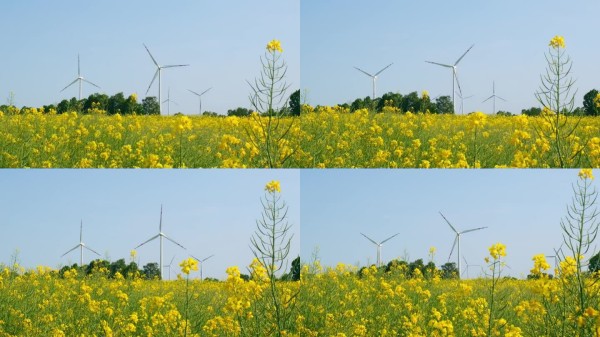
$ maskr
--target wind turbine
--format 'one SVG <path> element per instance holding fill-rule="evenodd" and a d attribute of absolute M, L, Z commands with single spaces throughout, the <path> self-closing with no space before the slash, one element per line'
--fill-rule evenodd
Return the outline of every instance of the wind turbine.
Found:
<path fill-rule="evenodd" d="M 83 77 L 82 77 L 80 69 L 80 57 L 78 53 L 78 77 L 59 92 L 62 92 L 77 82 L 79 82 L 79 100 L 81 100 L 82 92 L 82 82 L 85 82 L 94 86 L 100 89 L 101 88 L 97 85 L 87 80 Z"/>
<path fill-rule="evenodd" d="M 202 101 L 200 97 L 213 88 L 211 87 L 201 93 L 200 94 L 196 92 L 189 89 L 187 90 L 189 91 L 195 95 L 198 96 L 199 100 L 199 114 L 203 113 L 201 111 Z"/>
<path fill-rule="evenodd" d="M 457 66 L 458 64 L 467 53 L 473 48 L 474 44 L 466 50 L 462 55 L 453 65 L 444 64 L 430 61 L 425 61 L 425 62 L 437 65 L 448 68 L 452 68 L 453 85 L 452 88 L 453 95 L 452 97 L 453 101 L 453 105 L 454 111 L 456 111 L 455 100 L 455 89 L 454 85 L 456 81 L 459 91 L 460 91 L 462 95 L 462 91 L 457 77 Z"/>
<path fill-rule="evenodd" d="M 152 85 L 156 79 L 157 76 L 158 78 L 158 87 L 159 91 L 158 95 L 159 109 L 160 114 L 162 114 L 161 102 L 161 72 L 163 69 L 177 67 L 182 67 L 189 66 L 189 64 L 179 65 L 166 65 L 162 66 L 158 64 L 156 60 L 150 52 L 147 46 L 144 43 L 144 46 L 157 68 L 157 69 L 151 82 L 147 90 L 146 94 L 146 96 L 149 91 Z"/>
<path fill-rule="evenodd" d="M 62 255 L 60 256 L 62 257 L 75 250 L 78 248 L 80 249 L 80 267 L 83 266 L 83 248 L 85 248 L 89 250 L 99 256 L 101 255 L 83 243 L 82 234 L 82 221 L 81 219 L 80 228 L 80 240 L 79 244 Z"/>
<path fill-rule="evenodd" d="M 168 115 L 170 115 L 170 103 L 174 103 L 174 104 L 178 105 L 178 103 L 174 101 L 173 102 L 170 98 L 170 87 L 168 90 L 168 95 L 167 99 L 162 102 L 163 103 L 168 103 Z"/>
<path fill-rule="evenodd" d="M 159 238 L 160 246 L 160 257 L 159 255 L 160 263 L 159 268 L 161 275 L 161 281 L 163 278 L 162 279 L 163 259 L 163 237 L 168 240 L 186 250 L 187 249 L 180 244 L 166 236 L 162 231 L 162 206 L 161 204 L 161 209 L 159 227 L 159 233 L 156 235 L 147 240 L 136 247 L 133 249 L 136 249 L 153 240 L 157 238 Z"/>
<path fill-rule="evenodd" d="M 481 265 L 472 265 L 468 264 L 468 263 L 465 257 L 463 255 L 463 259 L 466 265 L 465 270 L 464 268 L 463 273 L 466 272 L 467 279 L 468 277 L 469 279 L 468 271 L 470 267 L 481 267 Z"/>
<path fill-rule="evenodd" d="M 385 70 L 390 67 L 393 63 L 390 64 L 379 71 L 373 75 L 357 67 L 354 67 L 354 68 L 368 76 L 372 78 L 373 86 L 373 94 L 372 99 L 373 101 L 376 97 L 376 84 L 377 76 L 383 72 Z"/>
<path fill-rule="evenodd" d="M 362 235 L 370 241 L 377 246 L 377 265 L 378 267 L 381 266 L 381 249 L 383 244 L 396 236 L 400 234 L 400 233 L 395 234 L 382 241 L 378 243 L 364 234 L 363 233 L 359 233 Z"/>
<path fill-rule="evenodd" d="M 175 257 L 175 254 L 172 258 L 172 259 L 169 264 L 164 266 L 164 268 L 168 268 L 169 281 L 170 279 L 171 281 L 171 266 Z"/>
<path fill-rule="evenodd" d="M 202 259 L 196 258 L 195 256 L 191 255 L 190 256 L 198 261 L 200 265 L 199 272 L 200 270 L 200 280 L 204 279 L 203 278 L 202 272 L 203 264 L 204 262 L 214 256 L 214 254 Z"/>
<path fill-rule="evenodd" d="M 465 97 L 459 92 L 455 93 L 458 95 L 461 101 L 460 110 L 461 110 L 461 114 L 464 114 L 464 100 L 474 97 L 474 95 L 470 95 Z"/>
<path fill-rule="evenodd" d="M 496 95 L 495 92 L 495 82 L 493 82 L 493 94 L 485 100 L 481 103 L 483 103 L 493 98 L 493 112 L 495 115 L 496 111 L 495 105 L 496 101 L 496 98 L 498 98 L 504 101 L 506 101 L 505 99 L 501 97 Z"/>
<path fill-rule="evenodd" d="M 448 260 L 449 262 L 453 252 L 455 246 L 458 245 L 457 256 L 458 263 L 457 266 L 459 272 L 458 276 L 460 280 L 460 266 L 461 268 L 460 259 L 460 236 L 463 234 L 487 228 L 488 227 L 482 227 L 471 229 L 465 230 L 460 232 L 456 230 L 454 226 L 449 222 L 441 212 L 439 212 L 440 214 L 456 234 L 456 235 Z"/>

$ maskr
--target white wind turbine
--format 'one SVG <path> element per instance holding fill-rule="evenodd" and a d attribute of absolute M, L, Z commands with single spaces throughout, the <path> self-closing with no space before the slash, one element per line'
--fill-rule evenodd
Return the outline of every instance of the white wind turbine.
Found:
<path fill-rule="evenodd" d="M 466 265 L 466 266 L 463 271 L 464 274 L 466 271 L 466 277 L 469 278 L 469 276 L 468 272 L 470 267 L 481 267 L 481 265 L 477 265 L 469 264 L 464 256 L 463 255 L 463 259 Z"/>
<path fill-rule="evenodd" d="M 60 257 L 62 257 L 75 250 L 78 248 L 80 249 L 80 267 L 83 266 L 83 248 L 85 248 L 89 250 L 99 256 L 101 255 L 83 243 L 82 234 L 82 221 L 81 219 L 80 228 L 80 242 L 76 246 L 65 253 Z"/>
<path fill-rule="evenodd" d="M 161 93 L 161 71 L 166 68 L 181 67 L 189 66 L 189 64 L 179 65 L 166 65 L 162 66 L 158 64 L 156 60 L 150 52 L 147 46 L 144 43 L 144 46 L 157 68 L 157 69 L 151 82 L 147 90 L 146 94 L 146 96 L 149 91 L 152 85 L 156 79 L 157 76 L 158 78 L 158 94 L 159 110 L 160 114 L 162 114 Z"/>
<path fill-rule="evenodd" d="M 207 89 L 201 93 L 198 93 L 189 89 L 187 90 L 189 91 L 195 95 L 198 96 L 199 100 L 199 114 L 203 113 L 201 112 L 202 100 L 201 96 L 203 95 L 212 89 L 212 87 Z"/>
<path fill-rule="evenodd" d="M 383 72 L 385 70 L 390 67 L 393 63 L 390 64 L 379 71 L 373 75 L 357 67 L 354 67 L 354 68 L 368 76 L 372 78 L 373 88 L 373 94 L 372 99 L 373 101 L 376 97 L 376 84 L 377 76 Z"/>
<path fill-rule="evenodd" d="M 470 95 L 465 97 L 460 92 L 456 92 L 456 93 L 459 97 L 461 101 L 460 110 L 461 110 L 461 114 L 464 114 L 464 100 L 466 100 L 470 98 L 474 97 L 474 95 Z"/>
<path fill-rule="evenodd" d="M 160 252 L 159 259 L 160 261 L 159 268 L 161 275 L 161 281 L 163 278 L 162 279 L 163 261 L 163 237 L 168 240 L 186 250 L 187 249 L 180 244 L 166 236 L 162 231 L 162 206 L 161 204 L 161 209 L 159 227 L 159 233 L 156 235 L 147 240 L 136 247 L 133 249 L 136 249 L 153 240 L 157 238 L 159 238 L 160 246 Z"/>
<path fill-rule="evenodd" d="M 79 82 L 79 98 L 77 99 L 81 100 L 82 92 L 82 82 L 85 82 L 94 86 L 100 89 L 101 88 L 97 85 L 87 80 L 81 75 L 80 66 L 80 57 L 78 53 L 78 77 L 59 92 L 62 92 L 77 82 Z"/>
<path fill-rule="evenodd" d="M 488 227 L 482 227 L 471 229 L 465 230 L 460 232 L 456 230 L 454 226 L 449 222 L 441 212 L 439 212 L 440 214 L 456 234 L 455 238 L 449 257 L 448 262 L 449 262 L 453 252 L 455 246 L 458 246 L 457 253 L 457 258 L 458 262 L 457 267 L 459 272 L 458 276 L 460 280 L 460 272 L 461 268 L 460 259 L 460 236 L 463 234 L 487 228 Z"/>
<path fill-rule="evenodd" d="M 198 261 L 199 265 L 200 265 L 199 269 L 200 275 L 200 280 L 204 279 L 203 278 L 203 266 L 204 262 L 214 256 L 214 254 L 202 259 L 200 259 L 192 255 L 189 255 L 193 258 Z"/>
<path fill-rule="evenodd" d="M 462 91 L 457 77 L 457 66 L 458 64 L 467 53 L 473 48 L 474 44 L 466 50 L 462 55 L 453 65 L 444 64 L 430 61 L 425 61 L 425 62 L 433 64 L 452 69 L 452 79 L 453 83 L 452 88 L 453 97 L 452 95 L 453 105 L 454 110 L 456 113 L 455 96 L 455 86 L 454 88 L 455 82 L 458 86 L 458 88 L 462 95 Z"/>
<path fill-rule="evenodd" d="M 170 99 L 170 87 L 168 90 L 168 95 L 167 99 L 162 102 L 163 103 L 167 103 L 168 105 L 168 115 L 170 115 L 170 104 L 173 103 L 177 105 L 178 105 L 178 103 Z"/>
<path fill-rule="evenodd" d="M 175 254 L 172 258 L 172 259 L 169 264 L 164 266 L 164 268 L 168 268 L 169 281 L 170 279 L 171 281 L 171 266 L 175 257 Z"/>
<path fill-rule="evenodd" d="M 380 242 L 379 243 L 370 238 L 364 234 L 363 233 L 359 233 L 362 235 L 370 241 L 377 246 L 377 267 L 380 267 L 381 265 L 381 249 L 383 244 L 396 236 L 400 234 L 400 233 L 395 234 Z"/>
<path fill-rule="evenodd" d="M 496 114 L 496 107 L 495 109 L 496 98 L 498 98 L 502 100 L 502 101 L 506 101 L 505 99 L 501 97 L 496 95 L 495 92 L 495 82 L 493 82 L 493 94 L 481 103 L 484 103 L 489 100 L 492 99 L 493 99 L 493 114 Z"/>

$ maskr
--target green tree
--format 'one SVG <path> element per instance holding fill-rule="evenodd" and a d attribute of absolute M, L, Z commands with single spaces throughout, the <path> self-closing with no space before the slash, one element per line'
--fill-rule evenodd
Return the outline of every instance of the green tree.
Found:
<path fill-rule="evenodd" d="M 109 268 L 111 277 L 114 277 L 117 272 L 118 272 L 123 276 L 127 275 L 126 274 L 125 269 L 126 271 L 127 266 L 124 259 L 120 259 L 116 261 L 111 263 Z"/>
<path fill-rule="evenodd" d="M 95 93 L 90 95 L 87 99 L 83 100 L 83 111 L 87 113 L 88 111 L 89 110 L 95 107 L 99 109 L 106 110 L 109 98 L 106 94 L 103 94 Z"/>
<path fill-rule="evenodd" d="M 539 116 L 541 113 L 541 108 L 537 107 L 532 107 L 528 109 L 523 109 L 521 110 L 521 114 L 531 116 Z"/>
<path fill-rule="evenodd" d="M 588 272 L 594 273 L 600 271 L 600 253 L 598 253 L 591 258 L 590 257 L 588 269 L 590 271 Z"/>
<path fill-rule="evenodd" d="M 290 114 L 294 116 L 299 116 L 300 114 L 300 90 L 298 89 L 291 94 L 289 98 L 289 104 L 288 102 Z"/>
<path fill-rule="evenodd" d="M 157 100 L 155 96 L 151 96 L 144 98 L 142 101 L 142 108 L 141 110 L 142 114 L 147 115 L 159 115 L 160 113 L 160 107 Z"/>
<path fill-rule="evenodd" d="M 161 277 L 160 269 L 159 268 L 158 263 L 154 262 L 150 263 L 147 263 L 143 268 L 143 273 L 146 279 L 150 280 L 153 279 L 160 279 Z"/>
<path fill-rule="evenodd" d="M 419 97 L 417 91 L 409 93 L 409 94 L 404 96 L 402 100 L 401 107 L 402 111 L 407 112 L 409 111 L 415 113 L 420 111 L 421 105 L 421 100 Z"/>
<path fill-rule="evenodd" d="M 441 266 L 442 274 L 442 278 L 447 279 L 453 279 L 458 277 L 459 272 L 455 262 L 448 262 Z"/>
<path fill-rule="evenodd" d="M 125 109 L 126 104 L 126 100 L 123 93 L 119 92 L 108 99 L 107 110 L 107 114 L 112 115 L 119 113 L 117 114 L 122 114 Z"/>
<path fill-rule="evenodd" d="M 600 115 L 600 108 L 595 104 L 594 100 L 598 94 L 598 92 L 595 88 L 591 90 L 583 96 L 583 104 L 584 114 L 590 116 L 595 116 Z"/>
<path fill-rule="evenodd" d="M 240 107 L 239 107 L 235 109 L 230 109 L 227 111 L 227 115 L 230 116 L 238 116 L 240 117 L 245 116 L 249 116 L 252 112 L 251 110 L 246 108 Z"/>
<path fill-rule="evenodd" d="M 454 109 L 452 101 L 450 97 L 451 96 L 441 96 L 435 99 L 435 109 L 436 113 L 441 114 L 454 114 Z"/>

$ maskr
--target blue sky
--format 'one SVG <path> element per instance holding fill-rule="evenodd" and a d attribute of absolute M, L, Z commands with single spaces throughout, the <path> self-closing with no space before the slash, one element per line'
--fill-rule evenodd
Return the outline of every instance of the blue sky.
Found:
<path fill-rule="evenodd" d="M 249 107 L 248 95 L 251 90 L 245 80 L 252 81 L 261 72 L 260 59 L 270 39 L 281 39 L 288 68 L 287 82 L 291 85 L 290 93 L 300 87 L 299 48 L 299 0 L 269 0 L 249 1 L 243 0 L 209 1 L 186 0 L 173 2 L 150 0 L 118 1 L 112 0 L 82 4 L 74 0 L 51 2 L 39 0 L 1 1 L 0 6 L 0 29 L 3 33 L 3 46 L 0 52 L 0 103 L 5 104 L 9 93 L 13 92 L 16 106 L 41 106 L 78 96 L 77 84 L 62 92 L 58 92 L 77 77 L 77 53 L 81 58 L 82 76 L 102 88 L 98 91 L 111 95 L 122 91 L 126 96 L 137 92 L 140 101 L 144 96 L 156 69 L 142 44 L 145 43 L 161 65 L 190 64 L 190 67 L 163 70 L 163 102 L 167 97 L 167 90 L 171 88 L 171 99 L 179 104 L 171 106 L 171 112 L 198 113 L 198 99 L 188 89 L 200 92 L 213 87 L 202 99 L 202 109 L 222 114 L 239 106 Z M 83 90 L 84 98 L 97 89 L 84 83 Z M 158 96 L 158 82 L 148 92 L 149 96 Z M 167 112 L 166 103 L 162 111 Z"/>
<path fill-rule="evenodd" d="M 600 72 L 600 50 L 596 42 L 598 27 L 597 14 L 600 10 L 600 2 L 587 1 L 570 4 L 558 0 L 540 1 L 397 1 L 382 0 L 364 1 L 331 0 L 327 1 L 307 0 L 301 2 L 301 57 L 302 89 L 306 90 L 308 102 L 313 105 L 331 105 L 348 102 L 371 95 L 372 89 L 371 79 L 354 69 L 354 65 L 372 74 L 391 63 L 395 63 L 378 77 L 377 97 L 386 92 L 398 92 L 405 94 L 416 91 L 428 90 L 431 97 L 452 94 L 452 70 L 424 62 L 454 63 L 471 45 L 476 44 L 458 65 L 458 74 L 464 97 L 475 95 L 464 101 L 465 113 L 472 111 L 492 112 L 492 102 L 481 103 L 492 94 L 492 81 L 496 83 L 496 94 L 508 102 L 496 101 L 496 109 L 520 113 L 521 109 L 539 105 L 533 96 L 540 84 L 540 75 L 545 71 L 546 63 L 544 56 L 550 39 L 557 34 L 565 36 L 567 51 L 573 61 L 572 74 L 579 92 L 576 97 L 576 105 L 581 106 L 583 95 L 592 89 L 600 89 L 597 79 Z"/>
<path fill-rule="evenodd" d="M 61 258 L 64 253 L 79 243 L 79 223 L 83 219 L 83 242 L 113 262 L 121 257 L 129 261 L 130 250 L 158 233 L 161 203 L 163 207 L 163 233 L 187 248 L 189 253 L 199 258 L 216 255 L 204 263 L 203 276 L 226 278 L 225 269 L 236 264 L 243 273 L 254 257 L 249 249 L 250 238 L 255 229 L 255 220 L 260 218 L 262 207 L 260 201 L 266 183 L 272 180 L 281 180 L 282 196 L 289 206 L 289 218 L 294 235 L 291 257 L 298 256 L 300 247 L 300 220 L 299 216 L 300 180 L 298 170 L 44 170 L 2 170 L 0 174 L 0 184 L 3 188 L 0 197 L 1 228 L 3 233 L 0 237 L 0 263 L 8 264 L 17 248 L 20 264 L 28 268 L 43 264 L 54 268 L 79 262 L 79 249 Z M 173 278 L 179 269 L 178 263 L 188 257 L 185 251 L 165 240 L 163 256 L 165 265 L 175 256 L 172 268 Z M 137 249 L 140 266 L 159 260 L 159 241 L 155 240 Z M 84 250 L 84 264 L 97 257 Z"/>
<path fill-rule="evenodd" d="M 411 261 L 421 258 L 427 263 L 430 246 L 438 249 L 434 260 L 438 266 L 447 262 L 455 235 L 438 212 L 442 212 L 459 231 L 486 226 L 484 230 L 467 233 L 461 236 L 461 255 L 465 257 L 470 265 L 483 265 L 483 260 L 488 254 L 488 247 L 497 242 L 505 243 L 507 250 L 506 262 L 512 268 L 505 271 L 516 277 L 526 276 L 532 266 L 532 256 L 541 253 L 554 256 L 553 249 L 559 248 L 562 242 L 560 221 L 566 214 L 566 207 L 572 197 L 572 184 L 578 182 L 577 170 L 303 170 L 301 174 L 302 186 L 301 260 L 308 262 L 317 248 L 322 265 L 334 266 L 339 262 L 362 266 L 376 262 L 376 246 L 360 235 L 361 231 L 378 242 L 396 233 L 401 234 L 382 245 L 382 258 L 385 263 L 394 258 L 407 258 Z M 480 268 L 470 268 L 469 275 L 474 276 L 480 273 Z M 456 250 L 451 260 L 456 262 Z"/>

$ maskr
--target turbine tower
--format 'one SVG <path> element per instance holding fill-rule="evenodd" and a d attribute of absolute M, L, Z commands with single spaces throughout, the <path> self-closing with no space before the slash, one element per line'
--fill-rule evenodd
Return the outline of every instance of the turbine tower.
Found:
<path fill-rule="evenodd" d="M 202 102 L 201 96 L 203 95 L 212 89 L 212 87 L 207 89 L 201 93 L 200 94 L 196 92 L 189 89 L 187 90 L 189 91 L 195 95 L 198 96 L 199 100 L 199 114 L 203 113 L 202 112 L 201 110 Z"/>
<path fill-rule="evenodd" d="M 79 82 L 79 98 L 77 99 L 81 100 L 82 92 L 82 82 L 85 82 L 94 86 L 100 89 L 101 88 L 97 85 L 87 80 L 81 75 L 80 66 L 80 57 L 78 53 L 78 77 L 59 92 L 62 92 L 77 82 Z"/>
<path fill-rule="evenodd" d="M 460 92 L 456 92 L 456 93 L 459 97 L 461 101 L 460 110 L 461 110 L 461 114 L 464 114 L 464 100 L 474 97 L 474 95 L 470 95 L 465 97 Z"/>
<path fill-rule="evenodd" d="M 377 267 L 380 267 L 381 265 L 381 249 L 383 244 L 396 236 L 400 234 L 400 233 L 395 234 L 382 241 L 378 243 L 364 234 L 363 233 L 359 233 L 362 235 L 370 241 L 377 246 Z"/>
<path fill-rule="evenodd" d="M 354 67 L 354 68 L 368 76 L 372 78 L 373 92 L 372 100 L 374 100 L 376 97 L 376 84 L 377 76 L 383 72 L 385 70 L 390 67 L 393 63 L 390 64 L 379 71 L 373 75 L 357 67 Z"/>
<path fill-rule="evenodd" d="M 164 266 L 164 268 L 168 268 L 168 272 L 169 280 L 171 280 L 171 266 L 175 257 L 175 254 L 172 258 L 172 259 L 169 264 Z"/>
<path fill-rule="evenodd" d="M 82 221 L 81 219 L 80 228 L 80 240 L 79 244 L 62 255 L 60 256 L 62 257 L 75 250 L 78 248 L 80 249 L 80 267 L 83 266 L 83 248 L 85 248 L 89 250 L 99 256 L 100 256 L 100 254 L 84 244 L 82 237 Z"/>
<path fill-rule="evenodd" d="M 202 259 L 196 258 L 195 256 L 191 255 L 190 256 L 198 261 L 200 266 L 199 270 L 200 272 L 200 280 L 202 281 L 203 278 L 202 273 L 203 273 L 202 270 L 204 261 L 208 260 L 209 259 L 214 256 L 214 254 Z"/>
<path fill-rule="evenodd" d="M 161 204 L 161 209 L 159 227 L 159 233 L 134 248 L 135 249 L 136 249 L 151 241 L 152 241 L 157 238 L 159 238 L 160 246 L 160 253 L 159 258 L 160 262 L 159 268 L 161 275 L 161 281 L 163 278 L 162 279 L 163 261 L 163 237 L 168 240 L 177 245 L 185 250 L 187 249 L 180 244 L 165 235 L 162 231 L 162 206 Z"/>
<path fill-rule="evenodd" d="M 448 262 L 449 262 L 453 252 L 455 246 L 458 246 L 457 253 L 457 257 L 458 265 L 457 263 L 458 273 L 459 273 L 458 278 L 460 279 L 461 264 L 460 263 L 460 236 L 463 234 L 487 228 L 488 227 L 482 227 L 471 229 L 465 230 L 460 232 L 456 230 L 454 226 L 449 222 L 441 212 L 439 212 L 440 214 L 448 224 L 455 233 L 456 234 L 455 238 L 449 257 Z"/>
<path fill-rule="evenodd" d="M 466 50 L 457 60 L 453 65 L 445 64 L 429 61 L 425 61 L 425 62 L 433 64 L 452 69 L 452 78 L 453 83 L 452 85 L 452 89 L 453 97 L 452 95 L 453 104 L 453 108 L 456 113 L 455 96 L 455 86 L 454 88 L 455 83 L 455 81 L 458 86 L 458 88 L 462 95 L 462 91 L 457 77 L 457 66 L 458 64 L 467 53 L 473 48 L 474 44 Z"/>
<path fill-rule="evenodd" d="M 177 65 L 166 65 L 162 66 L 158 64 L 156 60 L 150 52 L 147 46 L 144 43 L 144 46 L 155 65 L 156 65 L 157 69 L 151 82 L 147 90 L 146 94 L 146 96 L 149 91 L 152 85 L 158 76 L 158 95 L 159 109 L 159 113 L 162 114 L 161 93 L 161 72 L 163 69 L 177 67 L 182 67 L 189 66 L 189 64 Z"/>
<path fill-rule="evenodd" d="M 170 99 L 170 87 L 168 90 L 168 95 L 167 99 L 162 102 L 163 103 L 168 103 L 168 115 L 170 115 L 170 103 L 174 103 L 174 104 L 178 105 L 178 103 Z"/>
<path fill-rule="evenodd" d="M 469 264 L 464 256 L 463 255 L 463 259 L 464 261 L 466 266 L 462 273 L 465 273 L 466 271 L 466 277 L 469 278 L 469 276 L 468 271 L 470 267 L 481 267 L 481 265 L 477 265 Z"/>
<path fill-rule="evenodd" d="M 498 98 L 504 101 L 506 101 L 504 98 L 500 97 L 495 94 L 495 82 L 493 82 L 493 94 L 481 103 L 484 103 L 489 100 L 492 99 L 493 99 L 493 114 L 496 114 L 496 107 L 495 109 L 496 98 Z"/>

